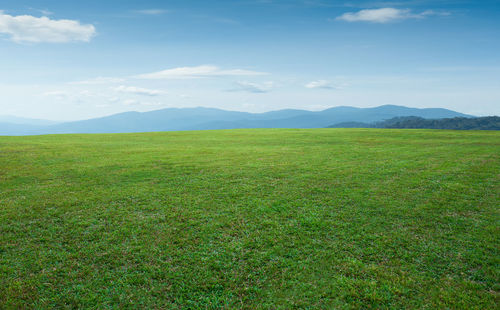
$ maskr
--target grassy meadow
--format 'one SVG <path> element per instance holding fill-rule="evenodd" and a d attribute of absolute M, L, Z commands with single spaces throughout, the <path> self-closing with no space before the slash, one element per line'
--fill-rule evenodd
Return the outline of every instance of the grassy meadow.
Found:
<path fill-rule="evenodd" d="M 91 135 L 63 135 L 0 137 L 0 309 L 96 308 L 205 309 L 356 309 L 360 308 L 499 309 L 500 296 L 500 132 L 360 129 L 266 129 Z"/>

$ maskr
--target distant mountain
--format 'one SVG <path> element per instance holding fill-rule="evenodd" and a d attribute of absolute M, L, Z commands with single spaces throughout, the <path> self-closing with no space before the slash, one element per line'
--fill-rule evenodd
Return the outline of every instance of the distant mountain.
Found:
<path fill-rule="evenodd" d="M 337 124 L 329 126 L 331 128 L 384 128 L 417 129 L 439 129 L 462 130 L 500 130 L 500 117 L 496 116 L 471 118 L 460 117 L 437 119 L 425 119 L 421 117 L 411 116 L 405 117 L 397 117 L 380 122 L 371 123 L 347 122 Z"/>
<path fill-rule="evenodd" d="M 10 124 L 0 123 L 0 135 L 54 134 L 63 133 L 109 133 L 196 130 L 219 129 L 252 128 L 323 128 L 333 124 L 348 122 L 372 123 L 400 116 L 416 116 L 428 119 L 434 119 L 456 117 L 473 117 L 446 109 L 420 109 L 389 105 L 372 108 L 336 107 L 320 111 L 293 110 L 289 109 L 262 113 L 253 113 L 229 111 L 210 108 L 187 108 L 183 109 L 171 108 L 147 112 L 126 112 L 105 117 L 86 120 L 47 125 L 31 125 L 21 126 Z"/>

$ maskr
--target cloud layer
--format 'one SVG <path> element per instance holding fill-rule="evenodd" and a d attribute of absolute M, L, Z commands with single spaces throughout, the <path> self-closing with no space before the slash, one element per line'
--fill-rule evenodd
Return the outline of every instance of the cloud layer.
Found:
<path fill-rule="evenodd" d="M 29 15 L 11 16 L 0 11 L 0 34 L 8 34 L 13 42 L 29 42 L 38 43 L 42 42 L 59 43 L 77 41 L 89 42 L 96 33 L 95 26 L 88 24 L 86 25 L 74 20 L 54 20 L 45 16 L 41 17 L 36 17 Z"/>
<path fill-rule="evenodd" d="M 351 22 L 363 22 L 382 23 L 386 23 L 400 20 L 409 19 L 419 19 L 424 18 L 428 16 L 435 15 L 440 15 L 442 16 L 451 15 L 447 12 L 437 12 L 430 10 L 425 11 L 420 13 L 412 13 L 412 11 L 408 9 L 384 8 L 378 9 L 367 9 L 361 10 L 357 12 L 349 12 L 342 15 L 336 18 L 336 20 Z"/>
<path fill-rule="evenodd" d="M 264 75 L 268 73 L 266 73 L 240 69 L 223 70 L 215 66 L 207 65 L 201 65 L 203 66 L 186 67 L 182 67 L 164 70 L 162 71 L 139 75 L 134 77 L 141 79 L 177 79 L 194 78 L 213 77 L 220 76 L 218 77 L 229 76 L 253 76 Z"/>

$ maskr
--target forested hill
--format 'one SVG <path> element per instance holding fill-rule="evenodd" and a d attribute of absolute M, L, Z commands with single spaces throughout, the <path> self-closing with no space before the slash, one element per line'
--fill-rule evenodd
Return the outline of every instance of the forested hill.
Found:
<path fill-rule="evenodd" d="M 430 129 L 470 130 L 500 130 L 500 117 L 496 116 L 469 118 L 461 117 L 437 119 L 425 119 L 420 117 L 410 116 L 405 117 L 396 117 L 381 122 L 371 123 L 348 122 L 344 123 L 339 123 L 328 127 L 331 128 L 385 128 Z"/>

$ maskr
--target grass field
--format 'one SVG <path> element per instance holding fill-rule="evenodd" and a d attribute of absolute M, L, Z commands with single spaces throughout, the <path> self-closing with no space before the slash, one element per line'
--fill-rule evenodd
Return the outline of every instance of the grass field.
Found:
<path fill-rule="evenodd" d="M 404 308 L 499 309 L 500 296 L 500 132 L 352 129 L 275 130 L 271 129 L 100 135 L 63 135 L 20 137 L 0 137 L 0 309 L 37 308 L 72 308 L 259 309 Z"/>

